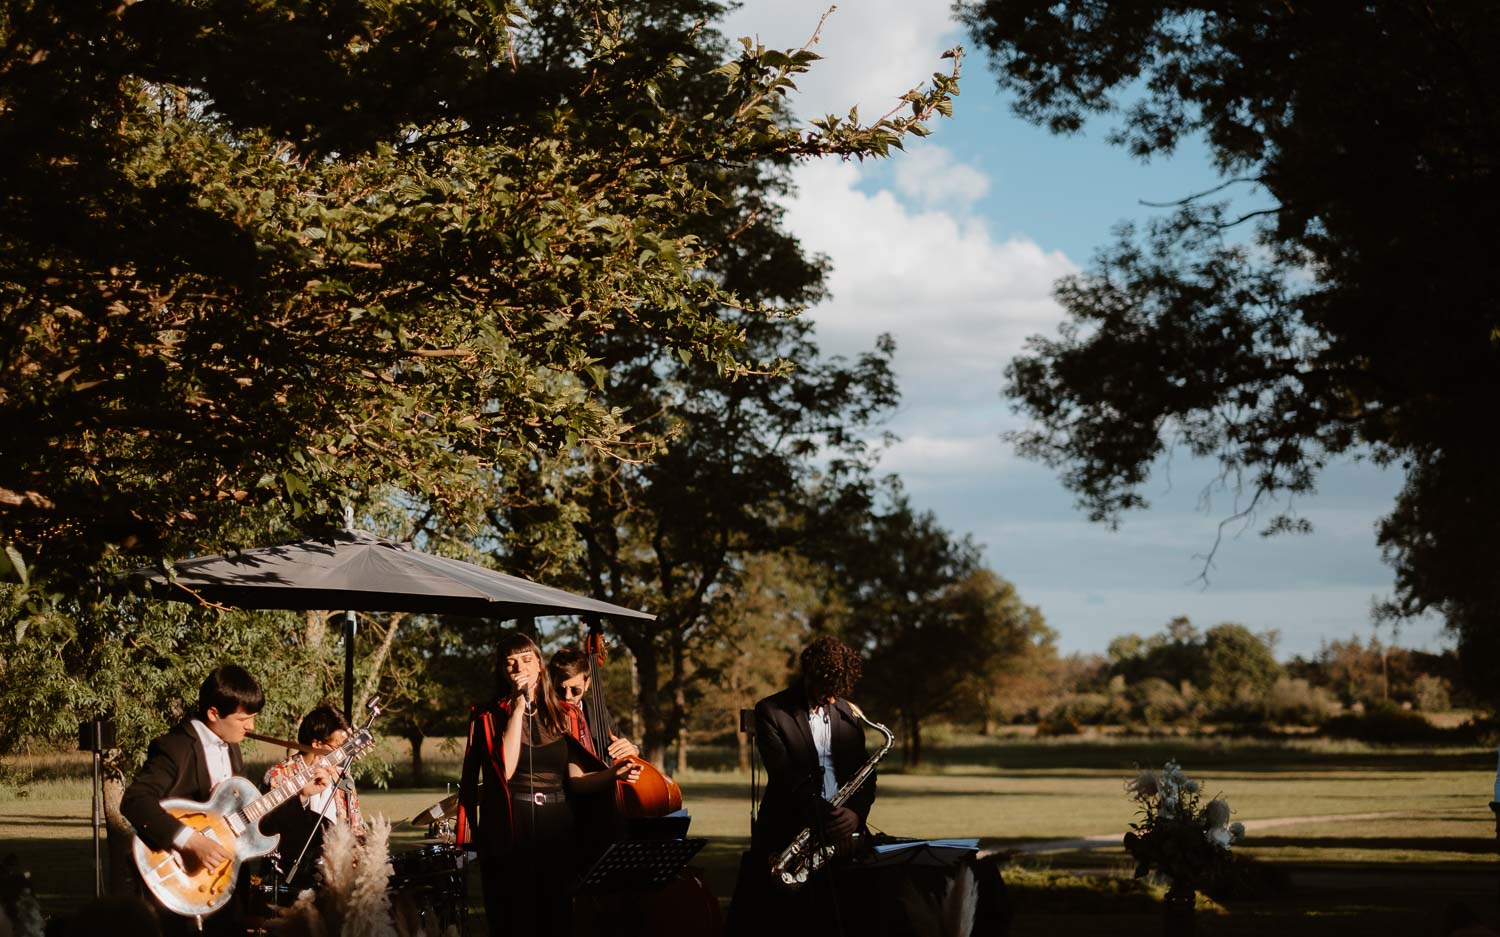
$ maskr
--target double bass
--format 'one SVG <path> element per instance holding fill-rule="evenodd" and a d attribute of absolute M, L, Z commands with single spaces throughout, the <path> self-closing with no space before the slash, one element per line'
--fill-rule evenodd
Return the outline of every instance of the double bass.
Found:
<path fill-rule="evenodd" d="M 587 720 L 590 734 L 599 750 L 597 755 L 608 764 L 616 764 L 621 759 L 638 765 L 641 771 L 634 783 L 617 782 L 615 793 L 616 811 L 622 819 L 663 816 L 680 810 L 682 805 L 681 791 L 676 782 L 638 754 L 620 759 L 611 759 L 607 752 L 608 742 L 613 736 L 613 723 L 607 707 L 600 669 L 606 660 L 606 650 L 598 618 L 589 619 L 589 631 L 584 647 L 589 663 L 589 682 Z"/>
<path fill-rule="evenodd" d="M 622 918 L 618 913 L 609 918 L 611 928 L 617 928 L 622 920 L 626 922 L 626 932 L 657 937 L 722 937 L 723 925 L 719 904 L 700 869 L 689 867 L 678 878 L 656 893 L 633 896 L 631 911 Z M 652 764 L 639 756 L 626 756 L 642 770 L 633 784 L 621 782 L 615 785 L 616 831 L 630 818 L 660 817 L 681 810 L 682 798 L 679 786 Z M 589 632 L 583 646 L 589 662 L 589 683 L 587 717 L 589 731 L 603 760 L 609 763 L 607 748 L 614 728 L 606 705 L 600 669 L 607 658 L 599 619 L 589 617 Z"/>

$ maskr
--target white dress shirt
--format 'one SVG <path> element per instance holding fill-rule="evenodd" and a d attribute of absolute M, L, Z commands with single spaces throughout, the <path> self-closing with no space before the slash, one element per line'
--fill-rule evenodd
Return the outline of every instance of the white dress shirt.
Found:
<path fill-rule="evenodd" d="M 202 751 L 208 771 L 211 789 L 233 775 L 229 749 L 229 745 L 200 720 L 192 719 L 191 724 L 198 737 L 200 750 Z M 173 838 L 174 845 L 181 848 L 193 834 L 194 830 L 184 825 Z"/>
<path fill-rule="evenodd" d="M 819 765 L 822 771 L 822 795 L 825 800 L 832 800 L 838 788 L 831 747 L 831 723 L 830 719 L 832 704 L 817 706 L 809 710 L 809 721 L 813 743 L 817 753 Z"/>
<path fill-rule="evenodd" d="M 315 794 L 309 797 L 300 797 L 306 810 L 322 817 L 326 821 L 331 823 L 337 821 L 337 811 L 328 803 L 334 795 L 334 790 L 333 786 L 327 786 Z"/>

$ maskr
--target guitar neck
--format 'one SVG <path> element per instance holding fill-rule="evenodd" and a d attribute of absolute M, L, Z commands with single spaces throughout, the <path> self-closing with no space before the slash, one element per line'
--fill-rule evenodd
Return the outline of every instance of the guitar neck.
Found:
<path fill-rule="evenodd" d="M 297 793 L 312 780 L 316 767 L 328 763 L 328 755 L 323 755 L 310 764 L 303 761 L 268 792 L 241 808 L 239 814 L 248 825 L 255 825 Z"/>

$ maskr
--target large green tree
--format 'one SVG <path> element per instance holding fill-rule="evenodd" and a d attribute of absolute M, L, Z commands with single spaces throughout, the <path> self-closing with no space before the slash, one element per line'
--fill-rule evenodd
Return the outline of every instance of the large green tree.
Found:
<path fill-rule="evenodd" d="M 655 449 L 580 450 L 574 457 L 493 476 L 500 491 L 486 531 L 507 567 L 551 581 L 571 581 L 590 592 L 656 612 L 656 622 L 611 622 L 634 663 L 644 748 L 656 760 L 676 741 L 681 762 L 694 694 L 719 668 L 718 642 L 736 640 L 722 601 L 758 555 L 782 551 L 820 533 L 834 502 L 858 510 L 869 481 L 868 435 L 896 400 L 887 340 L 851 361 L 821 356 L 811 324 L 794 313 L 823 297 L 824 261 L 806 255 L 781 222 L 789 189 L 788 154 L 764 153 L 758 158 L 699 164 L 692 177 L 713 197 L 701 211 L 683 216 L 675 233 L 703 247 L 703 274 L 740 302 L 718 310 L 740 335 L 740 360 L 751 364 L 728 381 L 720 364 L 703 356 L 686 355 L 653 329 L 625 326 L 592 337 L 588 349 L 600 373 L 599 398 Z M 700 18 L 723 13 L 718 4 L 659 0 L 638 5 L 630 28 L 649 32 L 688 64 L 685 80 L 659 90 L 659 105 L 689 124 L 707 119 L 733 76 L 711 66 L 727 56 L 727 43 Z M 533 22 L 538 44 L 567 45 L 575 20 Z M 778 110 L 774 118 L 789 127 L 789 114 Z"/>
<path fill-rule="evenodd" d="M 607 458 L 641 435 L 598 397 L 607 374 L 591 353 L 599 337 L 621 328 L 649 334 L 680 357 L 708 362 L 724 381 L 758 369 L 740 349 L 740 325 L 720 312 L 744 305 L 702 272 L 710 256 L 685 222 L 715 202 L 703 169 L 794 156 L 881 154 L 947 104 L 951 77 L 909 96 L 910 109 L 866 127 L 835 118 L 808 129 L 788 126 L 777 103 L 816 55 L 746 46 L 727 62 L 680 56 L 651 29 L 631 29 L 619 5 L 584 0 L 545 10 L 480 0 L 257 4 L 155 0 L 13 3 L 0 20 L 0 323 L 0 423 L 11 428 L 0 448 L 0 539 L 10 575 L 84 576 L 119 546 L 152 558 L 304 526 L 387 485 L 455 520 L 475 515 L 489 489 L 481 480 L 573 447 Z M 690 118 L 662 106 L 684 82 L 700 88 L 708 71 L 715 91 Z M 565 48 L 530 39 L 530 18 L 557 15 L 577 25 Z"/>
<path fill-rule="evenodd" d="M 881 155 L 949 106 L 953 75 L 906 96 L 901 113 L 865 126 L 840 118 L 794 128 L 779 103 L 815 54 L 699 44 L 691 25 L 667 30 L 640 5 L 581 1 L 546 8 L 470 0 L 257 4 L 145 0 L 135 4 L 19 2 L 0 11 L 0 196 L 0 424 L 13 429 L 0 440 L 0 576 L 9 577 L 15 640 L 0 646 L 0 686 L 25 687 L 23 668 L 48 660 L 27 618 L 46 615 L 56 659 L 80 663 L 46 670 L 65 684 L 106 678 L 96 659 L 96 591 L 111 567 L 314 530 L 337 516 L 337 504 L 441 519 L 444 551 L 464 546 L 497 495 L 549 510 L 548 492 L 506 482 L 529 473 L 565 473 L 573 463 L 614 465 L 652 453 L 668 430 L 609 400 L 612 335 L 699 370 L 697 380 L 723 389 L 788 373 L 789 362 L 762 359 L 746 333 L 787 310 L 759 310 L 709 269 L 726 245 L 702 242 L 700 217 L 725 212 L 721 176 L 799 157 Z M 125 706 L 154 698 L 137 690 L 146 673 L 124 666 L 107 672 Z M 224 648 L 211 628 L 182 633 L 184 660 Z M 446 637 L 421 652 L 400 642 L 433 637 L 403 621 L 386 652 L 441 654 Z M 693 89 L 695 109 L 676 107 Z"/>
<path fill-rule="evenodd" d="M 1369 456 L 1404 473 L 1405 485 L 1379 529 L 1379 541 L 1395 572 L 1395 615 L 1438 610 L 1459 633 L 1471 681 L 1494 699 L 1500 628 L 1500 500 L 1492 481 L 1500 467 L 1500 442 L 1483 418 L 1500 400 L 1500 308 L 1487 278 L 1500 185 L 1491 160 L 1500 114 L 1491 90 L 1500 74 L 1500 22 L 1489 3 L 1394 0 L 1370 4 L 980 0 L 959 7 L 1020 115 L 1062 133 L 1076 132 L 1095 115 L 1116 116 L 1112 139 L 1142 159 L 1171 152 L 1185 135 L 1204 138 L 1226 183 L 1248 193 L 1238 210 L 1208 194 L 1187 193 L 1179 210 L 1141 232 L 1130 227 L 1085 273 L 1059 283 L 1058 296 L 1070 317 L 1057 336 L 1036 338 L 1010 366 L 1007 391 L 1036 423 L 1016 436 L 1022 452 L 1056 466 L 1093 518 L 1115 522 L 1125 510 L 1146 506 L 1142 486 L 1162 455 L 1176 446 L 1216 462 L 1261 511 L 1273 496 L 1311 493 L 1329 460 L 1342 455 Z M 1269 510 L 1269 530 L 1304 529 L 1304 520 Z"/>

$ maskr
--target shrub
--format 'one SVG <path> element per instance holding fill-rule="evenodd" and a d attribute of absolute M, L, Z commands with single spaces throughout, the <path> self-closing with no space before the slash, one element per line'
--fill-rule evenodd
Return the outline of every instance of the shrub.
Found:
<path fill-rule="evenodd" d="M 1275 724 L 1313 726 L 1323 724 L 1329 716 L 1331 702 L 1328 692 L 1322 688 L 1312 686 L 1307 679 L 1282 677 L 1268 690 L 1264 702 L 1264 708 L 1267 720 Z"/>
<path fill-rule="evenodd" d="M 1067 718 L 1060 719 L 1043 719 L 1037 725 L 1036 733 L 1038 737 L 1055 737 L 1080 735 L 1083 729 L 1077 721 Z"/>
<path fill-rule="evenodd" d="M 1132 703 L 1132 713 L 1151 727 L 1180 722 L 1188 715 L 1188 708 L 1181 694 L 1165 680 L 1155 677 L 1148 677 L 1129 689 L 1127 697 Z"/>
<path fill-rule="evenodd" d="M 1102 694 L 1073 694 L 1062 698 L 1046 715 L 1046 720 L 1052 722 L 1071 721 L 1081 725 L 1119 724 L 1129 716 L 1129 707 L 1123 696 L 1110 696 Z"/>
<path fill-rule="evenodd" d="M 1422 712 L 1446 712 L 1452 707 L 1448 682 L 1441 677 L 1430 674 L 1421 674 L 1415 679 L 1412 689 L 1413 702 L 1416 709 Z"/>
<path fill-rule="evenodd" d="M 1324 734 L 1333 738 L 1353 739 L 1378 744 L 1423 743 L 1440 740 L 1444 734 L 1419 713 L 1405 710 L 1390 702 L 1383 702 L 1367 705 L 1364 713 L 1339 716 L 1328 721 L 1323 730 Z"/>

